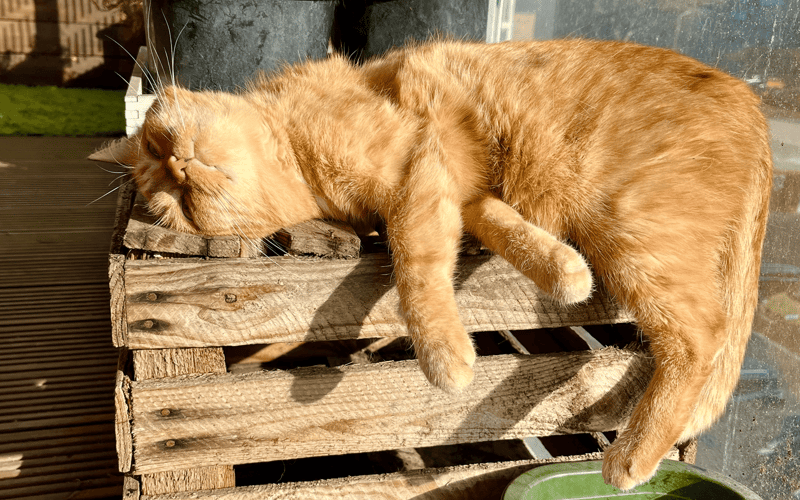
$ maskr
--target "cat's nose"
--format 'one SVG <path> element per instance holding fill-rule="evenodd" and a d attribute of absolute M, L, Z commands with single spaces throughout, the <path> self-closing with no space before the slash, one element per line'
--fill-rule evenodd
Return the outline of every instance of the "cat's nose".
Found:
<path fill-rule="evenodd" d="M 167 163 L 168 168 L 175 179 L 178 183 L 184 183 L 186 180 L 186 175 L 185 171 L 187 164 L 186 160 L 180 159 L 173 155 L 168 158 Z"/>

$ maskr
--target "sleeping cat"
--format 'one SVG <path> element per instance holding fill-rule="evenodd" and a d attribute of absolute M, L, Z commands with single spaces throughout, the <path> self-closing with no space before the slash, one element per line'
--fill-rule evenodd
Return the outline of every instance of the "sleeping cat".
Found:
<path fill-rule="evenodd" d="M 123 156 L 149 206 L 165 225 L 186 232 L 261 238 L 285 226 L 320 217 L 359 221 L 381 218 L 386 224 L 402 311 L 422 370 L 434 385 L 453 392 L 470 384 L 475 351 L 457 315 L 452 280 L 462 234 L 469 232 L 565 305 L 582 301 L 592 292 L 592 273 L 633 316 L 648 339 L 657 369 L 627 426 L 604 455 L 603 477 L 609 483 L 626 490 L 650 478 L 670 446 L 704 431 L 722 412 L 737 381 L 756 303 L 760 256 L 772 178 L 768 131 L 757 100 L 745 84 L 721 72 L 670 51 L 624 43 L 566 40 L 488 45 L 443 41 L 405 47 L 357 67 L 340 56 L 290 67 L 275 75 L 261 75 L 240 94 L 189 91 L 175 86 L 162 87 L 140 131 L 123 145 Z"/>

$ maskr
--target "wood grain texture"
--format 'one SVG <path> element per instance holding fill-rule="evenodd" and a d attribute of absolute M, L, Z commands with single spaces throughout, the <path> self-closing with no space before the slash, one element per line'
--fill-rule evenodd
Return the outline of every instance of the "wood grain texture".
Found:
<path fill-rule="evenodd" d="M 115 425 L 116 447 L 118 462 L 118 470 L 121 472 L 130 472 L 132 465 L 133 450 L 130 405 L 130 380 L 124 373 L 122 366 L 120 366 L 117 372 L 114 392 L 115 412 Z M 123 351 L 120 358 L 120 365 L 124 364 L 122 357 L 127 354 Z"/>
<path fill-rule="evenodd" d="M 376 475 L 360 476 L 329 480 L 253 486 L 222 490 L 198 492 L 190 495 L 167 495 L 145 498 L 149 500 L 295 500 L 318 499 L 386 500 L 444 500 L 489 499 L 499 498 L 501 493 L 508 484 L 521 474 L 538 466 L 573 461 L 599 460 L 603 455 L 597 453 L 544 460 L 531 460 L 481 464 Z"/>
<path fill-rule="evenodd" d="M 125 259 L 123 255 L 111 253 L 109 257 L 108 280 L 109 278 L 110 302 L 111 330 L 113 346 L 120 347 L 127 345 L 127 321 L 125 307 L 126 300 L 124 267 Z"/>
<path fill-rule="evenodd" d="M 220 373 L 226 373 L 225 357 L 222 348 L 190 348 L 188 349 L 169 349 L 138 351 L 132 351 L 134 373 L 136 381 L 151 379 L 156 379 L 189 374 Z"/>
<path fill-rule="evenodd" d="M 110 250 L 110 254 L 119 254 L 123 253 L 122 248 L 127 224 L 130 218 L 136 193 L 135 182 L 129 181 L 120 186 L 118 192 L 114 221 L 114 228 L 111 239 Z"/>
<path fill-rule="evenodd" d="M 312 220 L 291 227 L 279 230 L 273 237 L 284 246 L 291 255 L 310 255 L 333 258 L 357 258 L 360 252 L 361 240 L 349 224 L 337 221 L 319 220 Z"/>
<path fill-rule="evenodd" d="M 136 349 L 241 345 L 245 344 L 404 336 L 406 330 L 399 311 L 397 293 L 390 278 L 391 268 L 388 256 L 373 254 L 352 260 L 318 260 L 287 257 L 267 259 L 228 259 L 212 260 L 182 259 L 131 261 L 125 263 L 127 346 Z M 632 317 L 618 308 L 605 294 L 597 293 L 585 304 L 564 308 L 553 303 L 529 280 L 500 257 L 464 256 L 459 268 L 456 298 L 464 326 L 469 331 L 515 330 L 533 328 L 610 323 L 630 321 Z"/>
<path fill-rule="evenodd" d="M 147 202 L 142 195 L 138 194 L 128 221 L 124 237 L 124 246 L 130 249 L 139 249 L 157 253 L 179 254 L 189 256 L 230 257 L 242 257 L 242 246 L 239 236 L 224 236 L 208 238 L 199 235 L 179 232 L 168 228 L 156 225 L 156 218 L 151 215 L 147 208 Z"/>
<path fill-rule="evenodd" d="M 125 475 L 124 479 L 122 495 L 122 500 L 140 500 L 141 495 L 140 488 L 140 482 L 135 478 L 129 475 Z"/>
<path fill-rule="evenodd" d="M 235 486 L 235 474 L 232 466 L 218 465 L 166 471 L 152 474 L 145 474 L 141 476 L 141 495 L 155 495 L 168 493 L 189 492 L 201 490 L 212 490 L 222 488 L 230 488 Z"/>
<path fill-rule="evenodd" d="M 258 257 L 265 254 L 268 249 L 263 241 L 251 241 L 235 236 L 225 236 L 205 237 L 199 235 L 179 232 L 156 224 L 157 218 L 152 216 L 147 209 L 147 201 L 142 195 L 134 193 L 135 199 L 128 217 L 121 222 L 124 232 L 122 242 L 126 248 L 158 253 L 221 258 L 249 258 Z M 291 255 L 310 255 L 329 258 L 355 258 L 359 256 L 361 241 L 353 229 L 346 223 L 335 221 L 311 220 L 291 227 L 279 230 L 273 238 Z"/>
<path fill-rule="evenodd" d="M 221 348 L 195 348 L 193 349 L 171 349 L 147 351 L 132 351 L 133 371 L 137 381 L 147 380 L 154 381 L 168 377 L 175 377 L 183 375 L 208 374 L 226 374 L 225 356 Z M 142 495 L 150 495 L 231 487 L 235 486 L 235 476 L 232 465 L 221 465 L 217 462 L 196 467 L 194 463 L 184 464 L 183 467 L 172 468 L 147 474 L 142 474 L 140 478 Z M 160 417 L 169 418 L 170 410 L 165 408 L 159 411 Z M 128 379 L 127 384 L 133 384 Z"/>
<path fill-rule="evenodd" d="M 238 464 L 306 457 L 539 436 L 566 433 L 613 430 L 622 424 L 645 388 L 652 368 L 650 360 L 641 354 L 609 348 L 605 350 L 534 356 L 507 355 L 478 358 L 475 368 L 475 381 L 463 394 L 449 395 L 429 385 L 415 360 L 328 368 L 303 368 L 286 372 L 261 372 L 239 375 L 197 375 L 131 383 L 131 404 L 135 473 L 145 473 L 223 463 Z"/>

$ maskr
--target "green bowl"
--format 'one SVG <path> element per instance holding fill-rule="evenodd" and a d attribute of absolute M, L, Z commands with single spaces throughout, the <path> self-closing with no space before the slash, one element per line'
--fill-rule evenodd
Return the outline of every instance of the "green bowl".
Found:
<path fill-rule="evenodd" d="M 616 498 L 678 500 L 712 499 L 717 500 L 761 500 L 759 496 L 744 486 L 720 474 L 681 462 L 664 460 L 655 476 L 649 481 L 631 490 L 624 492 L 605 484 L 601 475 L 602 461 L 595 461 L 552 464 L 536 468 L 521 475 L 508 486 L 502 500 L 567 500 Z"/>

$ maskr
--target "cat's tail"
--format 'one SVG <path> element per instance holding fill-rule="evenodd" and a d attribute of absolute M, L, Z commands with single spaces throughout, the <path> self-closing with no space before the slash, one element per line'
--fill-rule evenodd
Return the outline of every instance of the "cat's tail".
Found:
<path fill-rule="evenodd" d="M 711 427 L 724 412 L 730 397 L 737 385 L 757 305 L 761 255 L 769 208 L 769 198 L 772 182 L 772 164 L 767 126 L 763 123 L 760 152 L 755 152 L 757 160 L 752 166 L 752 185 L 740 207 L 739 217 L 727 230 L 719 266 L 719 273 L 727 319 L 727 339 L 714 360 L 711 374 L 701 392 L 697 405 L 679 442 L 683 442 Z"/>

